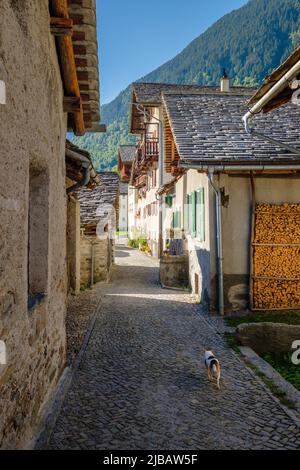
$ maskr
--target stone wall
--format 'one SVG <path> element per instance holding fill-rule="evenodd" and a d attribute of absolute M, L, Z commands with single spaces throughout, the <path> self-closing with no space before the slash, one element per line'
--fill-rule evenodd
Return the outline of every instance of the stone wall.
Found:
<path fill-rule="evenodd" d="M 68 198 L 67 209 L 67 254 L 68 276 L 68 290 L 77 293 L 80 291 L 80 221 L 80 204 L 78 200 L 75 195 L 71 194 Z"/>
<path fill-rule="evenodd" d="M 292 343 L 300 339 L 300 325 L 292 325 L 267 322 L 262 322 L 260 323 L 240 324 L 237 329 L 237 337 L 240 345 L 251 347 L 256 353 L 277 352 L 288 352 L 292 351 Z"/>
<path fill-rule="evenodd" d="M 160 281 L 163 286 L 168 287 L 172 287 L 179 288 L 188 287 L 189 283 L 189 261 L 188 256 L 184 255 L 176 255 L 174 256 L 163 256 L 160 260 Z"/>
<path fill-rule="evenodd" d="M 100 240 L 95 236 L 94 237 L 82 235 L 81 238 L 81 251 L 80 280 L 81 288 L 85 288 L 91 286 L 92 260 L 92 246 L 94 246 L 94 283 L 102 281 L 106 281 L 109 277 L 111 265 L 113 261 L 113 247 L 108 238 Z"/>
<path fill-rule="evenodd" d="M 1 144 L 0 153 L 1 168 L 0 179 L 0 339 L 5 342 L 8 357 L 7 364 L 0 366 L 0 449 L 14 449 L 27 447 L 38 425 L 43 407 L 54 391 L 65 364 L 65 313 L 66 291 L 66 223 L 65 166 L 64 154 L 65 148 L 66 117 L 63 112 L 63 89 L 54 39 L 50 33 L 49 24 L 48 0 L 0 0 L 0 79 L 6 83 L 7 96 L 6 105 L 0 105 L 1 116 L 0 137 Z M 28 282 L 31 290 L 33 307 L 28 309 Z M 28 203 L 31 191 L 31 208 Z M 32 243 L 29 248 L 29 237 Z"/>

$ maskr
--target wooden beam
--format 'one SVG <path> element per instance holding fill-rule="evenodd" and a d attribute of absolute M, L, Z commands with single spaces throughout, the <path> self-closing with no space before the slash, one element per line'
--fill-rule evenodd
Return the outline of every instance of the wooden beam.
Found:
<path fill-rule="evenodd" d="M 80 97 L 80 92 L 75 61 L 72 38 L 69 36 L 57 37 L 57 45 L 60 59 L 60 63 L 65 92 L 67 96 Z M 51 10 L 54 17 L 69 19 L 67 0 L 51 0 Z M 74 130 L 75 135 L 84 135 L 85 131 L 85 127 L 82 104 L 80 100 L 80 110 L 73 114 Z"/>
<path fill-rule="evenodd" d="M 81 106 L 81 98 L 79 97 L 69 97 L 65 96 L 63 100 L 63 106 L 64 112 L 71 113 L 80 112 Z"/>
<path fill-rule="evenodd" d="M 71 16 L 73 17 L 72 18 L 74 22 L 74 24 L 79 25 L 85 24 L 84 23 L 84 19 L 83 15 L 79 14 L 75 14 Z"/>
<path fill-rule="evenodd" d="M 76 31 L 76 29 L 73 33 L 73 41 L 75 42 L 79 41 L 77 42 L 85 41 L 85 32 L 83 31 Z"/>
<path fill-rule="evenodd" d="M 81 82 L 88 82 L 89 77 L 88 76 L 88 72 L 84 71 L 81 71 L 77 73 L 78 77 L 78 81 Z"/>
<path fill-rule="evenodd" d="M 75 63 L 77 67 L 83 67 L 83 68 L 88 66 L 87 61 L 87 59 L 85 58 L 79 58 L 75 57 Z"/>
<path fill-rule="evenodd" d="M 74 45 L 73 47 L 75 56 L 80 55 L 78 56 L 83 55 L 83 56 L 86 55 L 87 51 L 86 46 L 82 45 Z"/>
<path fill-rule="evenodd" d="M 50 20 L 50 30 L 53 35 L 58 36 L 72 36 L 73 32 L 73 20 L 69 18 L 63 18 L 51 17 Z"/>

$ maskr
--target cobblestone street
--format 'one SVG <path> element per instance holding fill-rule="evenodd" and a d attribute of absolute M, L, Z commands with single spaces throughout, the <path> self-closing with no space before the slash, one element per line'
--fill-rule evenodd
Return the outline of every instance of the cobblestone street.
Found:
<path fill-rule="evenodd" d="M 259 381 L 225 345 L 222 339 L 199 313 L 190 296 L 182 292 L 161 289 L 158 280 L 158 271 L 156 262 L 138 251 L 119 246 L 111 284 L 99 284 L 99 294 L 102 298 L 91 337 L 67 394 L 49 444 L 49 449 L 179 449 L 275 449 L 300 447 L 300 430 Z M 214 384 L 208 382 L 203 362 L 204 348 L 212 348 L 221 361 L 222 365 L 221 391 L 217 390 Z"/>

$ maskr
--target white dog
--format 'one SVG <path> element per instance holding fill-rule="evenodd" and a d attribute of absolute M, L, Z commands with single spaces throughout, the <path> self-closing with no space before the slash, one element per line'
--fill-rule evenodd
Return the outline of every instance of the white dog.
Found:
<path fill-rule="evenodd" d="M 220 388 L 220 383 L 221 369 L 219 360 L 215 357 L 212 351 L 206 350 L 205 353 L 205 365 L 207 369 L 208 378 L 210 381 L 214 379 L 212 378 L 215 377 L 217 381 L 217 386 L 219 390 Z"/>

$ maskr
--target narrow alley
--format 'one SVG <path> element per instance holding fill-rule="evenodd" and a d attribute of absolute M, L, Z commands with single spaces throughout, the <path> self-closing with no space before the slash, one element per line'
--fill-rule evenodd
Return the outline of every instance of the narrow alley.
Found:
<path fill-rule="evenodd" d="M 254 376 L 225 345 L 221 336 L 214 331 L 192 302 L 190 295 L 184 292 L 162 289 L 159 284 L 157 262 L 140 252 L 120 245 L 116 252 L 116 263 L 112 280 L 109 284 L 99 284 L 99 291 L 102 299 L 90 339 L 66 396 L 48 446 L 51 449 L 218 449 L 262 449 L 298 448 L 300 441 L 300 430 Z M 203 362 L 204 348 L 212 348 L 221 361 L 222 367 L 221 391 L 217 390 L 214 384 L 208 382 Z"/>

